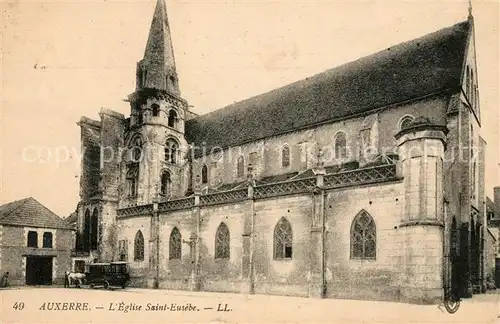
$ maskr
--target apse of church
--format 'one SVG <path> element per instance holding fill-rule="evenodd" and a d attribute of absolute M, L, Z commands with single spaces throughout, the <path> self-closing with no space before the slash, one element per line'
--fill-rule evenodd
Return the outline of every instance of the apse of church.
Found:
<path fill-rule="evenodd" d="M 441 299 L 446 289 L 458 289 L 464 297 L 484 289 L 483 248 L 480 243 L 484 230 L 484 143 L 482 139 L 474 49 L 473 18 L 430 34 L 295 83 L 200 116 L 191 111 L 187 101 L 181 96 L 165 2 L 158 0 L 143 58 L 137 65 L 136 90 L 129 96 L 130 116 L 107 110 L 101 110 L 101 121 L 81 118 L 83 158 L 79 212 L 80 241 L 86 242 L 91 234 L 83 231 L 86 211 L 97 211 L 99 226 L 89 231 L 98 237 L 98 246 L 82 244 L 80 249 L 87 250 L 86 260 L 122 260 L 130 262 L 132 285 L 157 288 L 338 298 L 357 298 L 431 303 Z"/>

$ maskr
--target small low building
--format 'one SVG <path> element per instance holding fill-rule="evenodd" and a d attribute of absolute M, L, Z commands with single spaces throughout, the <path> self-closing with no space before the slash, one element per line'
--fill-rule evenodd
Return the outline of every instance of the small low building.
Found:
<path fill-rule="evenodd" d="M 74 230 L 69 224 L 35 199 L 31 197 L 0 205 L 0 271 L 2 275 L 9 272 L 9 286 L 30 285 L 41 285 L 62 284 L 64 279 L 64 273 L 71 269 L 71 243 Z"/>

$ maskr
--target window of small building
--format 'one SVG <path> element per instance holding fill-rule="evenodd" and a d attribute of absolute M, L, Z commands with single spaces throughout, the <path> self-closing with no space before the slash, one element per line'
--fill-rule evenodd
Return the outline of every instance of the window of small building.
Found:
<path fill-rule="evenodd" d="M 34 248 L 38 247 L 38 236 L 36 231 L 30 231 L 28 232 L 27 241 L 27 246 L 30 247 Z"/>
<path fill-rule="evenodd" d="M 273 254 L 275 260 L 283 260 L 292 258 L 292 250 L 293 236 L 291 224 L 289 222 L 286 218 L 281 218 L 277 225 L 275 226 L 274 233 L 274 249 Z"/>
<path fill-rule="evenodd" d="M 51 232 L 44 232 L 43 237 L 43 248 L 52 248 L 53 246 L 53 237 Z"/>
<path fill-rule="evenodd" d="M 170 235 L 169 246 L 169 258 L 170 260 L 177 259 L 181 259 L 182 255 L 182 237 L 180 232 L 177 227 L 174 227 Z"/>
<path fill-rule="evenodd" d="M 160 110 L 160 109 L 159 105 L 155 104 L 152 104 L 151 106 L 152 110 L 152 114 L 154 118 L 155 117 L 159 116 Z"/>
<path fill-rule="evenodd" d="M 229 259 L 230 257 L 230 235 L 229 230 L 226 224 L 225 223 L 221 223 L 218 228 L 216 232 L 215 243 L 215 258 L 218 259 Z"/>
<path fill-rule="evenodd" d="M 144 238 L 142 232 L 139 230 L 136 234 L 134 242 L 134 261 L 143 261 L 144 259 Z"/>
<path fill-rule="evenodd" d="M 352 223 L 351 228 L 351 259 L 375 259 L 376 255 L 376 230 L 375 223 L 372 217 L 367 212 L 363 210 L 355 217 Z"/>
<path fill-rule="evenodd" d="M 286 145 L 282 147 L 281 154 L 281 163 L 283 168 L 286 168 L 290 166 L 290 148 Z"/>

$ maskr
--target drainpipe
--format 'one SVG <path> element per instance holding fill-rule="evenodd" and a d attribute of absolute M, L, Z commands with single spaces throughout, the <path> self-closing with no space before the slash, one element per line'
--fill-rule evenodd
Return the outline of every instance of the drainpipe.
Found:
<path fill-rule="evenodd" d="M 153 226 L 154 234 L 155 254 L 155 260 L 154 265 L 155 269 L 155 276 L 153 286 L 154 290 L 159 288 L 159 270 L 160 264 L 159 260 L 160 256 L 159 249 L 160 251 L 160 247 L 159 222 L 158 199 L 158 194 L 155 194 L 155 196 L 153 200 Z"/>

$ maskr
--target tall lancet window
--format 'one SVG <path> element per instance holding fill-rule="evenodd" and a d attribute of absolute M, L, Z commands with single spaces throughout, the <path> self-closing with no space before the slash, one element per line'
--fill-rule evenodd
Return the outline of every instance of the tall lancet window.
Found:
<path fill-rule="evenodd" d="M 127 188 L 127 192 L 128 196 L 132 197 L 137 196 L 138 188 L 138 184 L 139 170 L 137 165 L 129 165 L 128 168 L 126 176 Z"/>
<path fill-rule="evenodd" d="M 169 258 L 170 260 L 175 259 L 181 259 L 182 253 L 182 237 L 180 231 L 176 228 L 178 227 L 174 227 L 171 233 L 169 243 Z"/>
<path fill-rule="evenodd" d="M 144 259 L 144 238 L 142 232 L 139 230 L 136 234 L 134 242 L 134 261 L 143 261 Z"/>
<path fill-rule="evenodd" d="M 289 222 L 286 218 L 281 218 L 281 219 L 276 226 L 274 230 L 274 249 L 273 254 L 275 260 L 283 260 L 292 258 L 292 250 L 293 236 L 291 224 Z"/>
<path fill-rule="evenodd" d="M 230 257 L 230 235 L 229 230 L 226 224 L 225 223 L 221 223 L 218 228 L 216 233 L 215 244 L 215 258 L 218 259 L 229 259 Z"/>
<path fill-rule="evenodd" d="M 363 210 L 355 217 L 352 223 L 351 228 L 351 258 L 356 259 L 375 259 L 376 255 L 376 230 L 375 223 L 373 219 L 367 212 Z"/>

